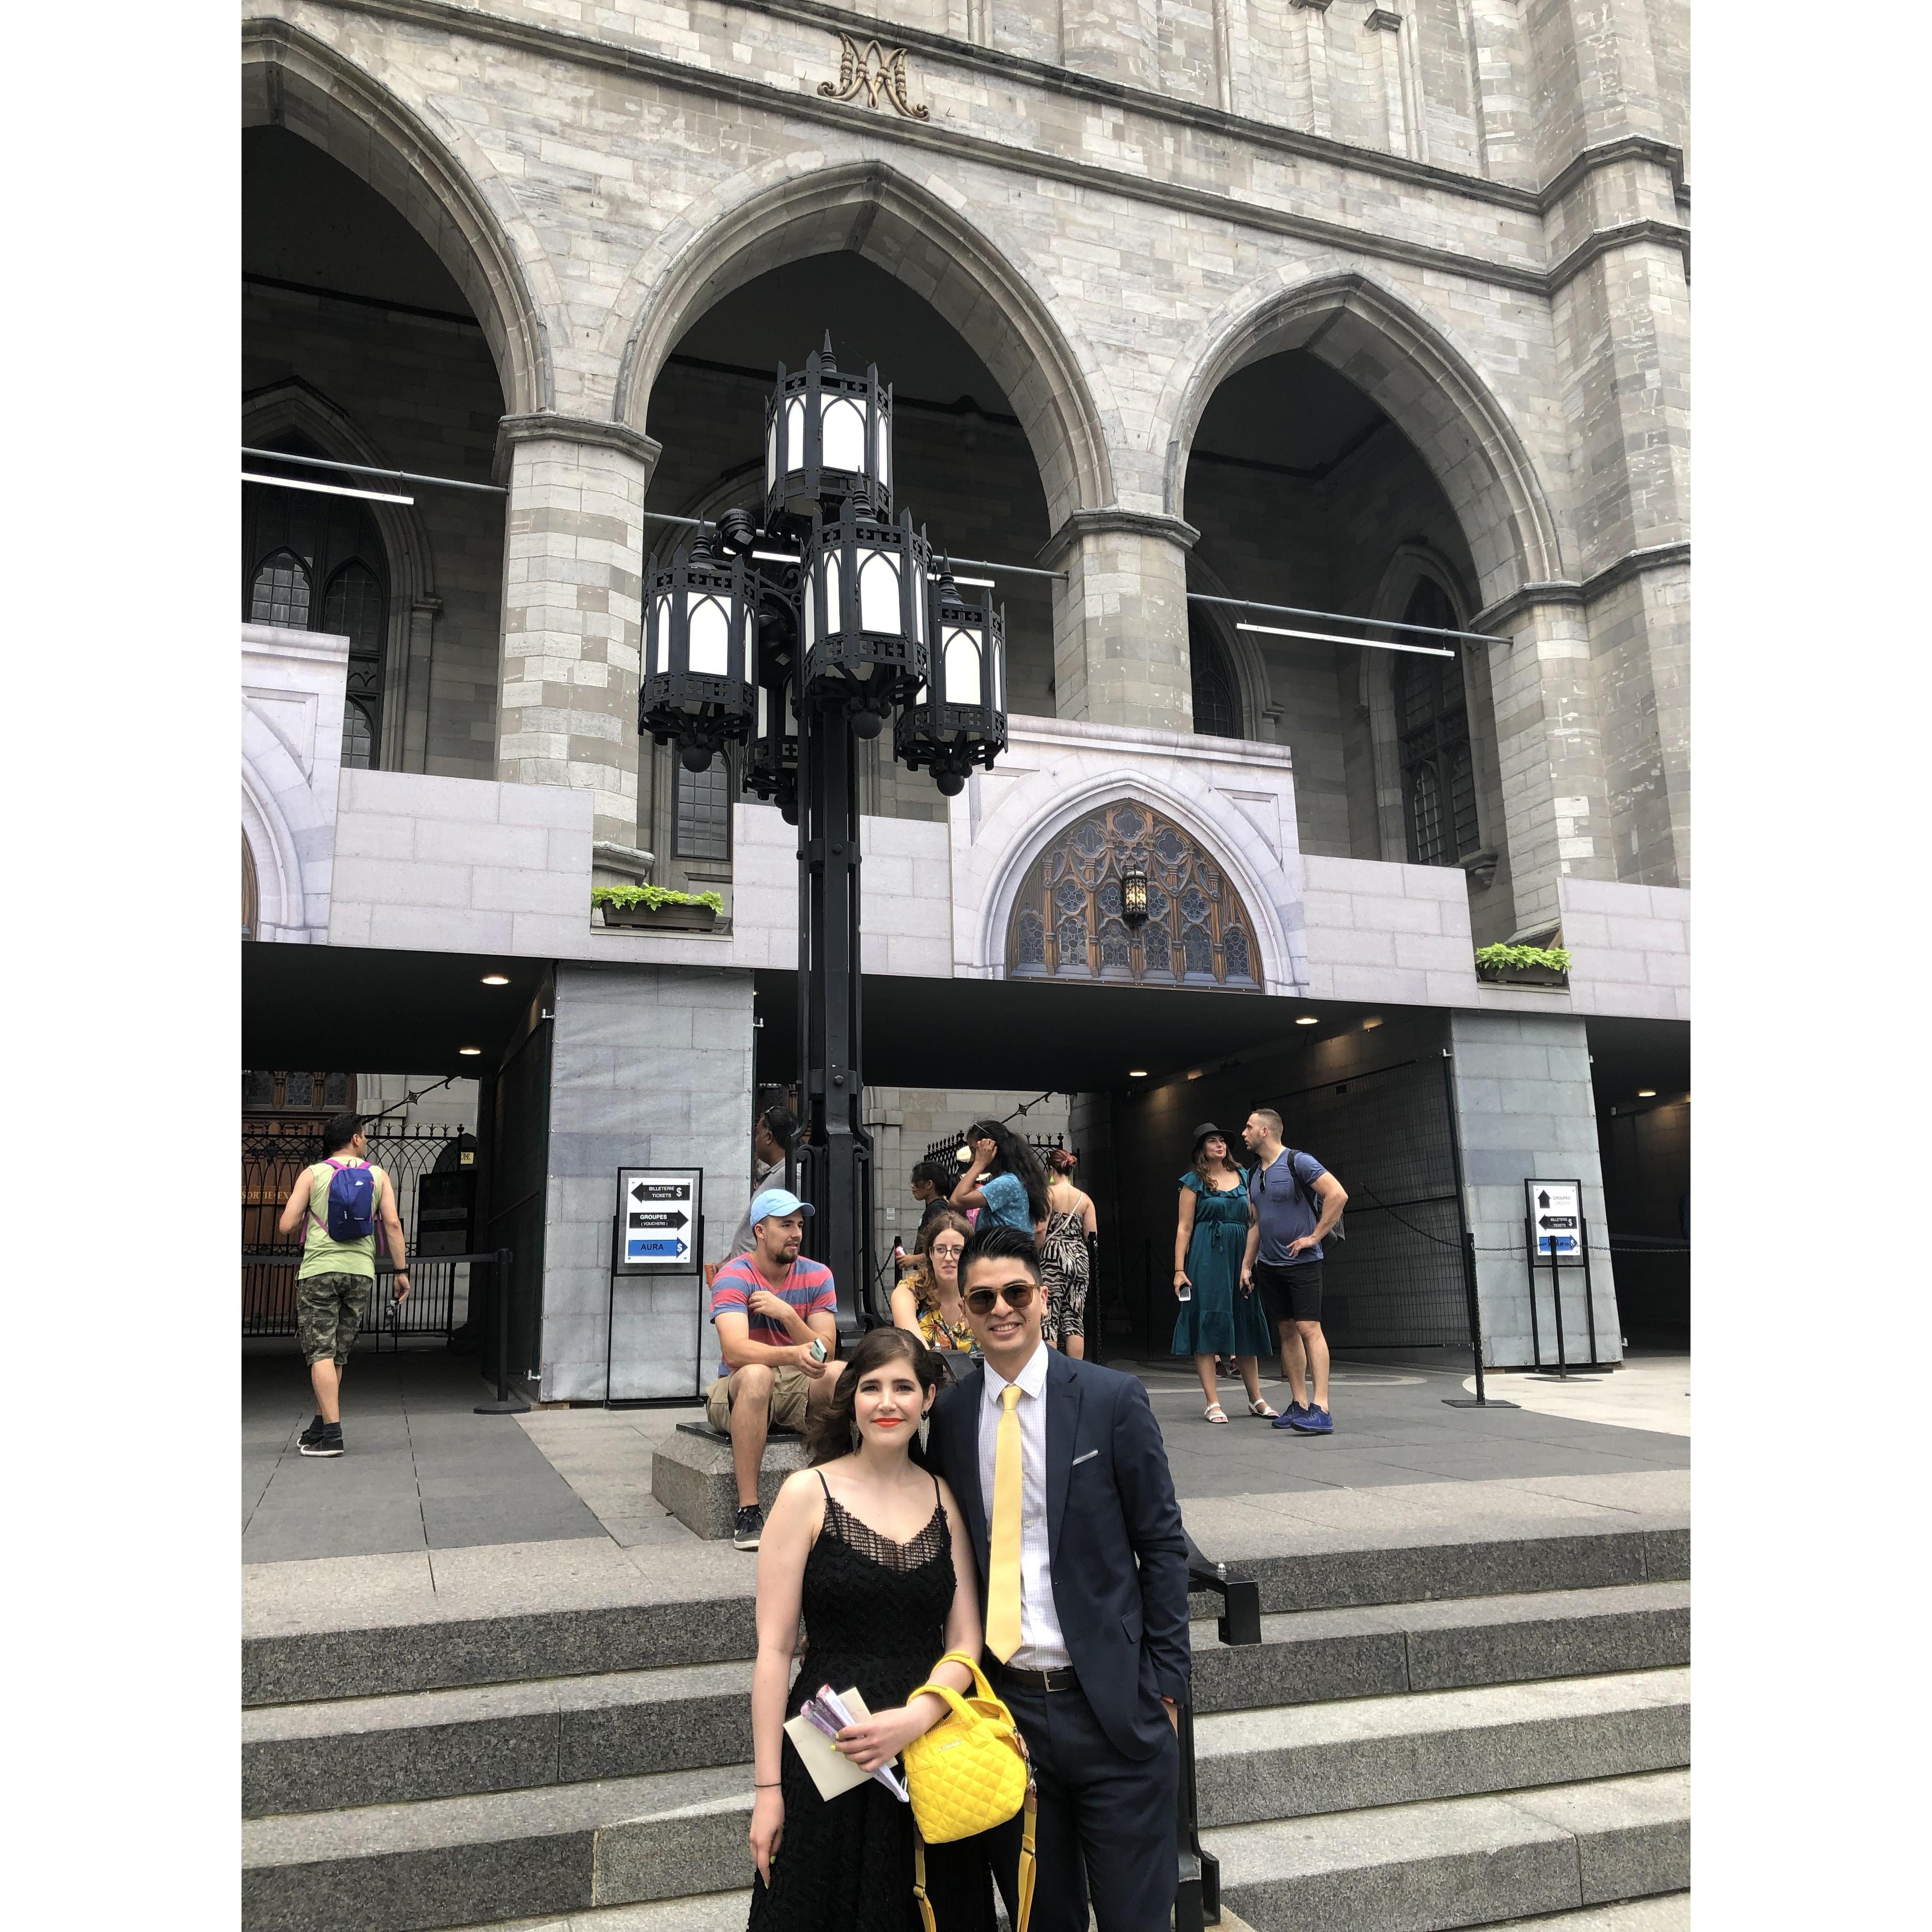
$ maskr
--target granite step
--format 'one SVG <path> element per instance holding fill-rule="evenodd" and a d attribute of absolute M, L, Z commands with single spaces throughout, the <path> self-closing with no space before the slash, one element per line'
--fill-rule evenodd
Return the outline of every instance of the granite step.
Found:
<path fill-rule="evenodd" d="M 1689 1672 L 1673 1669 L 1243 1711 L 1198 1718 L 1195 1727 L 1198 1814 L 1204 1828 L 1228 1826 L 1679 1768 L 1689 1764 Z"/>
<path fill-rule="evenodd" d="M 743 1763 L 532 1789 L 253 1819 L 244 1823 L 244 1924 L 250 1932 L 404 1932 L 736 1889 L 743 1885 L 752 1774 Z M 1688 1762 L 1683 1671 L 1275 1708 L 1201 1719 L 1196 1730 L 1202 1818 L 1211 1830 L 1361 1805 L 1402 1810 L 1426 1798 L 1636 1772 Z"/>
<path fill-rule="evenodd" d="M 243 1641 L 243 1704 L 255 1707 L 749 1659 L 754 1650 L 754 1564 L 746 1558 L 742 1586 L 684 1601 L 656 1598 L 640 1579 L 634 1600 L 543 1607 L 521 1603 L 504 1613 L 256 1634 Z M 1628 1587 L 1684 1579 L 1690 1574 L 1688 1532 L 1652 1528 L 1486 1535 L 1423 1532 L 1358 1546 L 1346 1538 L 1303 1552 L 1227 1558 L 1232 1572 L 1256 1579 L 1264 1615 Z M 1220 1607 L 1212 1595 L 1198 1592 L 1190 1601 L 1194 1618 L 1212 1620 Z"/>
<path fill-rule="evenodd" d="M 740 1762 L 749 1754 L 749 1664 L 736 1662 L 590 1675 L 362 1700 L 333 1700 L 250 1710 L 243 1714 L 243 1810 L 250 1816 L 502 1791 Z M 1267 1617 L 1261 1646 L 1221 1647 L 1209 1622 L 1192 1628 L 1198 1710 L 1203 1713 L 1677 1666 L 1688 1660 L 1688 1585 L 1664 1584 Z"/>
<path fill-rule="evenodd" d="M 1238 1826 L 1203 1833 L 1204 1846 L 1220 1859 L 1224 1900 L 1258 1932 L 1450 1932 L 1449 1928 L 1484 1928 L 1601 1907 L 1654 1894 L 1683 1894 L 1689 1884 L 1689 1776 L 1673 1771 L 1537 1790 Z M 1552 1931 L 1574 1924 L 1576 1932 L 1658 1932 L 1678 1922 L 1679 1904 L 1657 1918 L 1551 1918 Z"/>

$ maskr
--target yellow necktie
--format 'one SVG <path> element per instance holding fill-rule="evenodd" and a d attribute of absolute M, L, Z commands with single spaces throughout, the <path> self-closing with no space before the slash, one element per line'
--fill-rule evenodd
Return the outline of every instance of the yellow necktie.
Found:
<path fill-rule="evenodd" d="M 1003 1664 L 1010 1658 L 1021 1642 L 1020 1550 L 1022 1504 L 1022 1437 L 1016 1408 L 1023 1390 L 1010 1384 L 1002 1392 L 1003 1413 L 997 1425 L 986 1639 L 987 1649 Z"/>

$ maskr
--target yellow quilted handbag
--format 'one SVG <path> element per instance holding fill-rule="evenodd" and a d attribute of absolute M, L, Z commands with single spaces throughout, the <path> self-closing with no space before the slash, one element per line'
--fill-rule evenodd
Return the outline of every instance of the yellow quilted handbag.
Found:
<path fill-rule="evenodd" d="M 994 1694 L 976 1660 L 964 1651 L 951 1651 L 938 1661 L 961 1663 L 971 1672 L 976 1694 L 969 1699 L 943 1684 L 928 1682 L 909 1694 L 907 1703 L 921 1694 L 936 1695 L 949 1706 L 949 1714 L 905 1748 L 904 1762 L 915 1826 L 915 1889 L 925 1932 L 934 1932 L 935 1921 L 926 1891 L 924 1846 L 969 1838 L 1006 1822 L 1024 1808 L 1018 1881 L 1018 1914 L 1015 1932 L 1026 1932 L 1035 1880 L 1035 1790 L 1016 1723 L 1006 1705 Z"/>

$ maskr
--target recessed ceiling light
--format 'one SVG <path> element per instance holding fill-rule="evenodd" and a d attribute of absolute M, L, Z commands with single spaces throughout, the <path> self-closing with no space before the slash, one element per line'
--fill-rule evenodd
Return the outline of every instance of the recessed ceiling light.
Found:
<path fill-rule="evenodd" d="M 1147 1077 L 1147 1070 L 1129 1070 L 1129 1077 L 1133 1078 L 1141 1078 Z"/>
<path fill-rule="evenodd" d="M 1319 1024 L 1318 1016 L 1305 1015 L 1298 1017 L 1295 1023 L 1298 1025 L 1306 1026 Z"/>
<path fill-rule="evenodd" d="M 458 1048 L 459 1054 L 466 1057 L 479 1057 L 482 1050 L 480 1047 L 472 1046 L 466 1046 Z"/>
<path fill-rule="evenodd" d="M 1204 1070 L 1197 1069 L 1190 1071 L 1186 1077 L 1190 1082 L 1197 1080 L 1203 1076 Z"/>
<path fill-rule="evenodd" d="M 1379 1028 L 1384 1022 L 1381 1016 L 1369 1016 L 1364 1018 L 1362 1024 L 1364 1030 L 1371 1030 Z"/>
<path fill-rule="evenodd" d="M 483 976 L 481 982 L 484 985 L 491 986 L 502 986 L 508 985 L 510 982 L 507 976 L 497 974 Z"/>
<path fill-rule="evenodd" d="M 1656 1097 L 1657 1090 L 1652 1089 L 1638 1090 L 1637 1097 L 1643 1098 Z"/>

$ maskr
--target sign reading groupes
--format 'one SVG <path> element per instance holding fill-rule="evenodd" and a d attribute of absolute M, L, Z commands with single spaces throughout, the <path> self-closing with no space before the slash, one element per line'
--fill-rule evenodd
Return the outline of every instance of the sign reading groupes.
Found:
<path fill-rule="evenodd" d="M 701 1210 L 701 1170 L 622 1168 L 618 1173 L 619 1222 L 618 1269 L 622 1272 L 692 1273 L 697 1268 Z"/>

